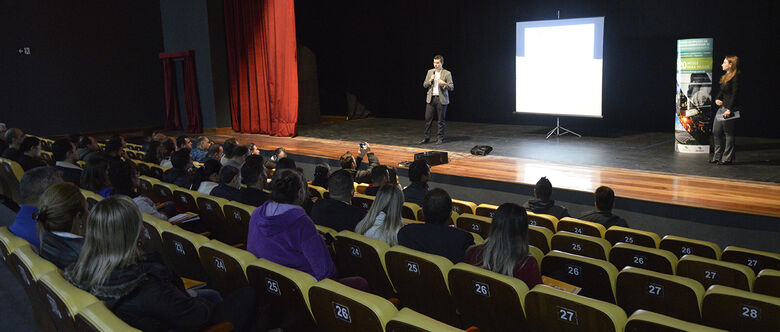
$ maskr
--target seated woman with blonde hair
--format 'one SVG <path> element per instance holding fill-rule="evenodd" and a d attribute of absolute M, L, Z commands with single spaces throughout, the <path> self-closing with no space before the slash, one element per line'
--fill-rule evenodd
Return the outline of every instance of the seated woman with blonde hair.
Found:
<path fill-rule="evenodd" d="M 40 253 L 41 257 L 51 262 L 61 269 L 75 262 L 81 250 L 84 240 L 84 223 L 88 214 L 87 203 L 79 188 L 71 183 L 59 183 L 48 188 L 39 198 L 39 212 L 35 215 L 41 240 Z"/>
<path fill-rule="evenodd" d="M 389 185 L 385 185 L 378 190 L 375 200 L 365 216 L 356 226 L 355 232 L 359 234 L 386 242 L 391 246 L 398 245 L 397 233 L 404 225 L 402 218 L 402 207 L 404 200 L 404 196 L 402 190 L 397 186 Z"/>

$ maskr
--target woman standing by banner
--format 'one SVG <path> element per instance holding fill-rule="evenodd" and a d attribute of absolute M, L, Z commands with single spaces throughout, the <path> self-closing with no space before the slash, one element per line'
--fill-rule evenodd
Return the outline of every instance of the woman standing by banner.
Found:
<path fill-rule="evenodd" d="M 737 97 L 739 89 L 738 81 L 740 73 L 738 69 L 738 56 L 727 56 L 722 63 L 722 69 L 725 73 L 720 80 L 720 90 L 715 102 L 719 108 L 713 122 L 714 154 L 709 163 L 718 163 L 718 165 L 729 165 L 734 161 L 735 155 L 735 124 L 734 120 L 739 117 L 739 101 Z"/>

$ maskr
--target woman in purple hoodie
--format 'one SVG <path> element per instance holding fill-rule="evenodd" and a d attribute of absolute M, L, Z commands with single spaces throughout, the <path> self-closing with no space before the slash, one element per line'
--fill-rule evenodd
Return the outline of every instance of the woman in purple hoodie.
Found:
<path fill-rule="evenodd" d="M 273 179 L 271 199 L 256 209 L 252 214 L 249 225 L 247 244 L 247 250 L 259 258 L 263 258 L 276 263 L 308 273 L 315 277 L 318 281 L 327 278 L 334 278 L 337 272 L 328 250 L 324 241 L 317 231 L 313 222 L 301 206 L 306 196 L 306 186 L 300 174 L 291 168 L 277 171 Z"/>

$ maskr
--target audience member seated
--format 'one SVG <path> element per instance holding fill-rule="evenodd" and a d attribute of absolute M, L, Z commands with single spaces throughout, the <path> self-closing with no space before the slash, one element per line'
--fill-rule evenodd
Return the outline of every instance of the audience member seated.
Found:
<path fill-rule="evenodd" d="M 352 183 L 352 176 L 347 170 L 341 169 L 332 173 L 328 179 L 328 185 L 330 198 L 320 199 L 312 206 L 311 213 L 311 218 L 315 224 L 332 228 L 339 232 L 344 230 L 353 231 L 362 218 L 366 215 L 366 211 L 356 206 L 352 206 L 352 198 L 355 194 L 355 188 Z"/>
<path fill-rule="evenodd" d="M 176 138 L 177 152 L 178 150 L 187 149 L 192 150 L 193 146 L 191 139 L 186 135 L 181 135 Z"/>
<path fill-rule="evenodd" d="M 400 185 L 398 177 L 396 168 L 393 166 L 384 166 L 387 167 L 388 173 L 388 184 L 395 186 L 396 186 L 403 191 L 403 187 Z"/>
<path fill-rule="evenodd" d="M 222 166 L 225 166 L 228 161 L 233 157 L 233 150 L 238 146 L 239 146 L 238 140 L 235 138 L 227 138 L 229 139 L 225 140 L 222 146 L 223 150 L 223 154 L 224 154 L 220 160 Z"/>
<path fill-rule="evenodd" d="M 219 172 L 219 185 L 213 188 L 210 195 L 236 201 L 239 199 L 240 191 L 239 191 L 241 180 L 240 172 L 237 168 L 230 166 L 223 166 Z"/>
<path fill-rule="evenodd" d="M 129 198 L 122 196 L 114 196 L 101 201 L 95 206 L 87 219 L 85 242 L 78 260 L 64 271 L 65 277 L 75 286 L 91 293 L 101 300 L 122 320 L 133 327 L 146 331 L 202 330 L 212 324 L 227 321 L 234 324 L 236 330 L 244 330 L 252 319 L 256 319 L 254 290 L 240 289 L 229 295 L 222 301 L 217 293 L 210 290 L 190 292 L 186 290 L 180 278 L 165 265 L 158 252 L 141 256 L 138 247 L 142 225 L 142 214 Z"/>
<path fill-rule="evenodd" d="M 78 152 L 79 160 L 85 161 L 85 162 L 97 155 L 98 155 L 101 149 L 97 141 L 94 137 L 90 136 L 82 136 L 79 142 L 78 147 Z"/>
<path fill-rule="evenodd" d="M 81 134 L 77 133 L 72 133 L 66 136 L 67 141 L 68 139 L 72 144 L 73 142 L 74 147 L 78 145 L 78 143 L 83 136 Z"/>
<path fill-rule="evenodd" d="M 190 150 L 185 148 L 175 152 L 171 158 L 172 167 L 164 172 L 161 179 L 162 181 L 173 184 L 186 189 L 190 189 L 193 185 L 194 182 L 190 167 L 191 163 Z"/>
<path fill-rule="evenodd" d="M 163 211 L 159 211 L 156 204 L 149 198 L 138 193 L 139 181 L 138 173 L 135 164 L 129 160 L 121 163 L 114 164 L 114 166 L 109 168 L 109 179 L 113 188 L 112 195 L 122 195 L 130 197 L 142 213 L 146 213 L 158 218 L 166 220 L 177 213 L 174 205 L 167 205 Z"/>
<path fill-rule="evenodd" d="M 399 187 L 386 185 L 380 188 L 372 205 L 365 216 L 358 224 L 355 229 L 356 233 L 372 238 L 384 241 L 391 246 L 398 245 L 398 232 L 404 226 L 402 218 L 403 193 Z"/>
<path fill-rule="evenodd" d="M 458 228 L 448 226 L 447 221 L 452 211 L 452 200 L 446 191 L 438 187 L 429 191 L 423 200 L 422 209 L 426 220 L 425 223 L 415 223 L 404 226 L 398 233 L 398 241 L 400 245 L 416 250 L 445 257 L 454 263 L 463 261 L 466 250 L 474 244 L 473 236 L 469 233 Z"/>
<path fill-rule="evenodd" d="M 465 262 L 494 272 L 514 277 L 523 280 L 529 289 L 542 282 L 539 265 L 535 258 L 530 255 L 528 241 L 528 218 L 525 208 L 513 203 L 504 203 L 497 209 L 492 220 L 489 236 L 485 242 L 471 247 L 466 253 Z"/>
<path fill-rule="evenodd" d="M 429 190 L 427 182 L 429 181 L 431 176 L 430 172 L 430 168 L 426 161 L 422 160 L 415 160 L 409 167 L 408 173 L 411 184 L 403 189 L 406 202 L 410 202 L 422 206 L 424 197 L 426 196 Z"/>
<path fill-rule="evenodd" d="M 20 129 L 16 128 L 10 128 L 4 133 L 5 141 L 9 146 L 3 151 L 2 158 L 13 160 L 17 160 L 19 155 L 20 155 L 19 148 L 26 136 Z"/>
<path fill-rule="evenodd" d="M 108 176 L 108 161 L 101 156 L 96 156 L 91 158 L 85 164 L 80 181 L 80 187 L 84 189 L 89 190 L 103 197 L 109 197 L 112 193 L 113 189 L 111 186 Z"/>
<path fill-rule="evenodd" d="M 260 155 L 261 152 L 259 148 L 256 144 L 252 143 L 250 143 L 246 145 L 248 149 L 249 153 L 249 155 Z"/>
<path fill-rule="evenodd" d="M 348 151 L 340 157 L 340 164 L 342 168 L 347 170 L 352 174 L 354 182 L 363 183 L 371 183 L 371 171 L 373 167 L 381 165 L 378 159 L 371 150 L 370 146 L 366 143 L 365 146 L 361 145 L 357 159 Z M 368 168 L 364 170 L 359 170 L 363 159 L 367 154 L 369 161 Z"/>
<path fill-rule="evenodd" d="M 127 145 L 124 137 L 119 135 L 114 135 L 110 137 L 105 146 L 105 149 L 102 154 L 109 164 L 109 167 L 116 163 L 120 163 L 124 160 L 129 160 L 129 158 L 124 150 Z"/>
<path fill-rule="evenodd" d="M 53 157 L 55 161 L 55 167 L 61 172 L 63 180 L 79 186 L 82 170 L 76 163 L 78 158 L 78 153 L 76 149 L 76 145 L 67 139 L 59 139 L 53 143 L 52 147 Z"/>
<path fill-rule="evenodd" d="M 148 144 L 147 149 L 143 157 L 142 161 L 158 165 L 161 163 L 163 156 L 163 149 L 160 142 L 153 141 Z"/>
<path fill-rule="evenodd" d="M 27 241 L 36 248 L 40 247 L 40 240 L 37 231 L 36 222 L 32 216 L 38 212 L 38 199 L 47 189 L 53 185 L 63 182 L 57 170 L 53 167 L 46 166 L 33 169 L 24 173 L 20 183 L 21 206 L 12 225 L 9 227 L 9 231 L 17 236 L 22 238 Z"/>
<path fill-rule="evenodd" d="M 172 156 L 176 151 L 176 147 L 175 142 L 172 138 L 168 138 L 161 142 L 162 148 L 160 166 L 168 168 L 172 168 L 171 160 Z"/>
<path fill-rule="evenodd" d="M 532 212 L 539 214 L 546 214 L 551 215 L 559 219 L 570 216 L 567 209 L 564 207 L 559 205 L 555 205 L 555 201 L 551 199 L 552 189 L 551 183 L 545 176 L 539 179 L 534 188 L 534 198 L 530 199 L 524 204 L 524 208 Z"/>
<path fill-rule="evenodd" d="M 242 178 L 246 185 L 245 188 L 240 189 L 239 197 L 237 201 L 249 205 L 257 207 L 261 205 L 268 199 L 268 195 L 263 190 L 266 180 L 264 168 L 262 161 L 262 157 L 258 155 L 250 155 L 241 169 Z"/>
<path fill-rule="evenodd" d="M 5 123 L 0 123 L 0 156 L 8 146 L 8 144 L 5 139 L 5 135 L 7 131 L 7 127 Z"/>
<path fill-rule="evenodd" d="M 320 163 L 316 165 L 314 172 L 314 177 L 311 184 L 315 186 L 318 186 L 323 188 L 328 189 L 328 179 L 330 175 L 330 166 L 325 163 Z"/>
<path fill-rule="evenodd" d="M 270 170 L 275 169 L 276 169 L 276 165 L 278 161 L 282 159 L 287 157 L 287 155 L 286 150 L 282 147 L 278 147 L 280 148 L 275 149 L 272 156 L 267 160 L 265 164 L 265 168 Z"/>
<path fill-rule="evenodd" d="M 59 183 L 48 188 L 39 199 L 38 205 L 39 211 L 35 218 L 40 229 L 41 237 L 40 256 L 56 265 L 59 269 L 63 269 L 77 260 L 84 241 L 84 226 L 88 213 L 87 203 L 79 188 L 71 183 Z"/>
<path fill-rule="evenodd" d="M 594 193 L 596 210 L 588 213 L 578 219 L 599 223 L 603 225 L 607 228 L 614 226 L 628 227 L 626 220 L 616 215 L 612 214 L 615 199 L 614 192 L 610 187 L 604 186 L 598 187 Z"/>
<path fill-rule="evenodd" d="M 246 159 L 249 154 L 249 149 L 245 146 L 237 146 L 233 148 L 231 157 L 222 166 L 231 166 L 240 169 L 243 165 Z"/>
<path fill-rule="evenodd" d="M 208 148 L 207 157 L 206 155 L 207 160 L 216 160 L 220 162 L 224 155 L 223 153 L 223 149 L 222 145 L 215 143 Z"/>
<path fill-rule="evenodd" d="M 304 182 L 296 170 L 285 169 L 276 172 L 274 176 L 271 199 L 252 212 L 249 226 L 247 244 L 247 250 L 259 258 L 264 258 L 276 263 L 308 273 L 318 280 L 336 277 L 336 269 L 324 241 L 316 229 L 312 221 L 301 206 L 306 196 Z"/>
<path fill-rule="evenodd" d="M 40 158 L 41 152 L 41 141 L 37 138 L 29 136 L 25 138 L 19 147 L 19 152 L 18 156 L 16 160 L 20 165 L 24 171 L 30 170 L 30 169 L 48 165 Z"/>
<path fill-rule="evenodd" d="M 201 163 L 205 163 L 207 159 L 208 152 L 211 142 L 208 137 L 204 136 L 199 136 L 193 143 L 194 147 L 191 152 L 191 156 L 193 160 Z"/>
<path fill-rule="evenodd" d="M 372 179 L 372 184 L 366 189 L 365 193 L 366 195 L 375 196 L 380 188 L 388 184 L 389 182 L 389 172 L 387 167 L 383 165 L 380 165 L 373 168 L 371 173 Z"/>
<path fill-rule="evenodd" d="M 141 151 L 143 152 L 147 152 L 149 148 L 149 145 L 154 141 L 153 136 L 155 133 L 155 131 L 148 130 L 144 130 L 143 135 L 143 142 L 141 147 Z"/>
<path fill-rule="evenodd" d="M 197 191 L 203 194 L 209 195 L 214 188 L 219 185 L 219 174 L 221 167 L 221 165 L 218 160 L 212 159 L 208 159 L 204 165 L 197 170 L 196 175 L 200 179 L 200 183 L 197 189 Z"/>

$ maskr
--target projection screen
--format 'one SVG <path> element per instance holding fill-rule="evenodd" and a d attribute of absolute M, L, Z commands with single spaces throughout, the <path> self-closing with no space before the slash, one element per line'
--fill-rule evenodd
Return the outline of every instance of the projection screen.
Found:
<path fill-rule="evenodd" d="M 521 22 L 516 22 L 516 107 L 515 112 L 589 117 L 602 117 L 603 24 L 604 17 Z"/>

